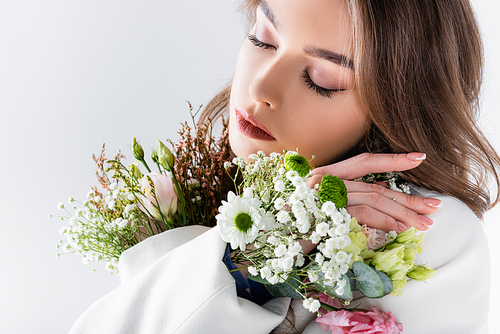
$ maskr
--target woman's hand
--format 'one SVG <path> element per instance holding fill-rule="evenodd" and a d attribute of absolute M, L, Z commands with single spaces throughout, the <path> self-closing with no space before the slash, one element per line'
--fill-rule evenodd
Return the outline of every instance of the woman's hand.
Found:
<path fill-rule="evenodd" d="M 360 224 L 387 231 L 393 230 L 401 232 L 412 226 L 420 230 L 427 230 L 433 223 L 431 219 L 425 216 L 434 213 L 440 207 L 441 201 L 433 198 L 423 198 L 419 196 L 412 196 L 388 189 L 378 184 L 371 184 L 351 181 L 370 173 L 379 173 L 408 170 L 417 167 L 425 158 L 425 154 L 421 153 L 395 154 L 373 154 L 365 153 L 331 165 L 315 168 L 313 172 L 313 176 L 307 180 L 311 187 L 321 182 L 321 178 L 326 174 L 334 175 L 344 180 L 348 194 L 348 203 L 346 209 L 350 215 L 356 218 Z"/>

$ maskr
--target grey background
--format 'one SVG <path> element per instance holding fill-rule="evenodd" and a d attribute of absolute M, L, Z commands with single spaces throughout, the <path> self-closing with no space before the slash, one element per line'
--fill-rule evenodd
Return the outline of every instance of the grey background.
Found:
<path fill-rule="evenodd" d="M 0 5 L 0 116 L 0 321 L 2 333 L 66 333 L 80 314 L 93 302 L 119 284 L 119 277 L 105 272 L 103 264 L 83 265 L 79 256 L 67 255 L 57 258 L 55 246 L 60 238 L 58 231 L 64 223 L 56 219 L 49 219 L 49 214 L 58 214 L 57 203 L 72 197 L 83 199 L 90 186 L 96 184 L 91 154 L 99 152 L 102 143 L 106 143 L 110 155 L 121 149 L 131 158 L 128 146 L 133 136 L 138 137 L 146 148 L 154 147 L 156 139 L 175 138 L 179 123 L 190 118 L 185 100 L 190 100 L 194 105 L 205 104 L 232 76 L 239 46 L 244 38 L 244 27 L 235 1 L 81 0 L 1 0 Z M 500 5 L 493 1 L 473 0 L 483 32 L 487 59 L 481 124 L 499 151 L 500 137 L 495 132 L 499 127 L 500 76 L 498 35 L 500 24 L 497 15 Z M 500 230 L 500 207 L 489 212 L 485 221 L 492 251 Z M 495 256 L 492 263 L 493 280 L 500 280 L 499 262 Z M 492 288 L 492 298 L 496 300 L 500 292 L 495 284 Z"/>

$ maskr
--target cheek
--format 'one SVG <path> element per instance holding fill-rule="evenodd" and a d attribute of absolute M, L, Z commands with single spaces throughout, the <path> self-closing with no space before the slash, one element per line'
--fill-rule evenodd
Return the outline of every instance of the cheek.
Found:
<path fill-rule="evenodd" d="M 296 116 L 291 133 L 287 138 L 291 149 L 300 148 L 301 153 L 308 158 L 315 154 L 316 158 L 313 163 L 316 166 L 324 165 L 336 160 L 359 142 L 363 136 L 367 128 L 368 120 L 364 112 L 358 105 L 356 99 L 352 100 L 348 100 L 335 106 L 326 108 L 325 107 L 311 104 L 306 117 Z"/>
<path fill-rule="evenodd" d="M 262 62 L 255 53 L 253 49 L 249 42 L 245 41 L 241 47 L 238 56 L 234 75 L 233 76 L 232 84 L 233 88 L 231 94 L 235 93 L 237 97 L 244 92 L 244 89 L 249 87 L 248 86 L 252 80 L 252 76 L 257 72 L 258 68 L 258 64 Z"/>

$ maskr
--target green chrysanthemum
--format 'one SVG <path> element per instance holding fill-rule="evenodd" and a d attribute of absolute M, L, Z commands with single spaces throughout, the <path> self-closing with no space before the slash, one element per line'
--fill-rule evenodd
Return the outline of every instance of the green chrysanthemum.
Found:
<path fill-rule="evenodd" d="M 285 154 L 284 161 L 284 166 L 286 170 L 291 171 L 296 171 L 299 175 L 301 177 L 306 177 L 310 171 L 311 168 L 309 162 L 302 156 L 295 152 L 290 151 Z"/>
<path fill-rule="evenodd" d="M 333 202 L 337 208 L 345 208 L 347 204 L 347 190 L 344 181 L 338 177 L 327 174 L 322 178 L 319 190 L 319 194 L 321 203 L 329 201 Z"/>

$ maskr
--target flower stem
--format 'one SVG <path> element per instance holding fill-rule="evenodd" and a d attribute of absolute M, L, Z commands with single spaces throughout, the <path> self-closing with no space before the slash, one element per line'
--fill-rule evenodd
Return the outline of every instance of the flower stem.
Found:
<path fill-rule="evenodd" d="M 323 308 L 329 311 L 339 311 L 339 309 L 333 307 L 327 304 L 320 302 L 322 308 Z"/>

